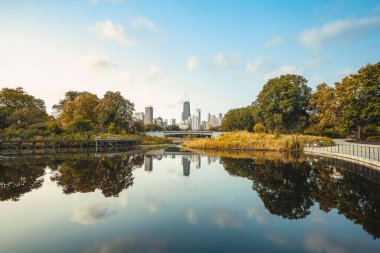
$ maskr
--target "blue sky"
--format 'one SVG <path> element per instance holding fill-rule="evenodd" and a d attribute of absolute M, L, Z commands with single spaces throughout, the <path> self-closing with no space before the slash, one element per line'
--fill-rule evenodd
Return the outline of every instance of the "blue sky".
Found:
<path fill-rule="evenodd" d="M 172 118 L 179 120 L 185 93 L 189 94 L 192 113 L 199 107 L 202 111 L 202 118 L 205 119 L 208 112 L 212 114 L 225 113 L 232 108 L 249 105 L 256 97 L 268 79 L 287 73 L 301 74 L 309 81 L 308 85 L 314 89 L 321 81 L 332 85 L 346 75 L 355 72 L 363 65 L 379 62 L 380 48 L 380 1 L 231 1 L 111 0 L 91 0 L 41 1 L 1 0 L 0 5 L 0 87 L 24 87 L 26 91 L 46 101 L 48 110 L 69 90 L 84 90 L 95 93 L 100 97 L 108 90 L 121 91 L 123 95 L 135 103 L 136 111 L 143 111 L 145 106 L 153 104 L 155 117 Z"/>

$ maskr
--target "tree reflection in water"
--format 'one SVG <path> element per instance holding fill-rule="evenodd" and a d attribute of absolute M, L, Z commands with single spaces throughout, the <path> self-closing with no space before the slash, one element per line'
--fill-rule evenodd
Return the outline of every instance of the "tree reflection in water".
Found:
<path fill-rule="evenodd" d="M 45 173 L 46 164 L 40 161 L 34 160 L 28 160 L 27 162 L 24 160 L 15 160 L 7 160 L 0 163 L 0 201 L 8 201 L 6 200 L 18 201 L 22 195 L 33 190 L 41 187 L 44 181 L 43 177 Z"/>
<path fill-rule="evenodd" d="M 252 180 L 253 184 L 252 188 L 258 193 L 268 211 L 273 214 L 289 219 L 299 219 L 304 218 L 310 214 L 310 208 L 314 203 L 318 203 L 321 211 L 328 212 L 335 208 L 342 214 L 349 219 L 362 226 L 365 231 L 372 235 L 375 239 L 380 238 L 380 191 L 380 185 L 367 179 L 348 171 L 335 169 L 323 164 L 313 164 L 303 161 L 295 161 L 291 162 L 287 159 L 282 160 L 280 159 L 247 159 L 227 157 L 221 157 L 221 160 L 227 172 L 231 175 L 244 177 Z"/>
<path fill-rule="evenodd" d="M 121 191 L 128 188 L 133 185 L 134 178 L 132 172 L 133 169 L 142 166 L 144 162 L 144 155 L 115 155 L 117 156 L 103 158 L 89 157 L 85 159 L 75 160 L 64 160 L 53 173 L 51 180 L 57 182 L 58 185 L 63 187 L 63 193 L 68 194 L 79 192 L 85 193 L 94 191 L 97 189 L 101 190 L 105 197 L 117 197 Z"/>

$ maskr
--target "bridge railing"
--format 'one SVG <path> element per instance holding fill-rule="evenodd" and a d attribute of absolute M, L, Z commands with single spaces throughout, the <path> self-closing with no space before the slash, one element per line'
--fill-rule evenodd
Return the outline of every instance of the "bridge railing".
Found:
<path fill-rule="evenodd" d="M 380 162 L 380 147 L 369 146 L 361 145 L 346 145 L 336 144 L 338 145 L 327 146 L 309 145 L 305 145 L 304 148 L 305 151 L 316 152 L 330 153 L 334 154 L 334 153 L 352 156 L 376 161 Z"/>

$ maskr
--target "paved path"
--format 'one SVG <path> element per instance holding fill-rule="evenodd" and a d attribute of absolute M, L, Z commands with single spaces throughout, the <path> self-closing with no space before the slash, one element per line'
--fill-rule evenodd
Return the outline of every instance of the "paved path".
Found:
<path fill-rule="evenodd" d="M 352 142 L 350 142 L 344 139 L 334 139 L 332 140 L 336 143 L 334 144 L 343 145 L 347 145 L 364 146 L 376 147 L 380 148 L 380 145 L 368 144 L 363 144 Z"/>
<path fill-rule="evenodd" d="M 368 145 L 348 142 L 343 139 L 334 139 L 336 146 L 320 147 L 305 147 L 304 149 L 305 153 L 312 153 L 316 154 L 332 156 L 355 160 L 362 163 L 367 163 L 376 166 L 380 169 L 380 146 L 376 145 Z"/>

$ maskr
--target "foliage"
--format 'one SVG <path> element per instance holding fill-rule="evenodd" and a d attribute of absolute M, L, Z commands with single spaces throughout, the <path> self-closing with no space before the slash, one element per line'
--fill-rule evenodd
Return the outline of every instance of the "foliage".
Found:
<path fill-rule="evenodd" d="M 379 125 L 380 119 L 380 62 L 372 65 L 368 64 L 367 66 L 360 68 L 357 74 L 354 74 L 344 77 L 340 83 L 336 83 L 336 96 L 342 111 L 342 116 L 343 126 L 351 130 L 357 130 L 358 138 L 362 140 L 362 131 L 365 126 L 372 124 Z"/>
<path fill-rule="evenodd" d="M 165 127 L 164 130 L 167 131 L 179 131 L 182 130 L 178 127 L 180 126 L 175 125 L 169 125 Z"/>
<path fill-rule="evenodd" d="M 260 123 L 256 123 L 253 129 L 253 131 L 256 133 L 264 133 L 265 131 L 265 126 Z"/>
<path fill-rule="evenodd" d="M 65 95 L 64 99 L 61 99 L 58 104 L 53 105 L 52 109 L 53 109 L 55 115 L 58 117 L 62 112 L 65 104 L 71 101 L 73 101 L 83 93 L 84 92 L 73 91 L 69 91 L 65 93 Z"/>
<path fill-rule="evenodd" d="M 316 91 L 312 95 L 309 102 L 309 109 L 311 112 L 311 122 L 314 128 L 321 132 L 324 132 L 329 130 L 336 129 L 339 124 L 341 120 L 341 116 L 340 109 L 335 93 L 335 89 L 329 86 L 325 83 L 321 83 L 323 84 L 318 85 Z"/>
<path fill-rule="evenodd" d="M 158 125 L 154 124 L 145 124 L 144 126 L 144 130 L 145 132 L 154 131 L 161 131 L 164 129 Z"/>
<path fill-rule="evenodd" d="M 220 130 L 229 132 L 227 131 L 241 130 L 252 131 L 252 130 L 254 123 L 254 119 L 252 113 L 252 108 L 250 107 L 241 107 L 243 108 L 239 108 L 231 109 L 226 113 L 221 125 Z"/>
<path fill-rule="evenodd" d="M 76 115 L 72 121 L 67 125 L 67 129 L 71 132 L 84 132 L 93 130 L 93 125 L 91 121 L 91 120 L 85 118 L 84 116 L 80 115 Z"/>
<path fill-rule="evenodd" d="M 309 101 L 311 94 L 311 89 L 306 85 L 307 81 L 304 77 L 298 75 L 286 74 L 269 80 L 264 86 L 262 90 L 259 94 L 257 100 L 253 103 L 255 116 L 259 122 L 264 124 L 268 131 L 273 132 L 275 131 L 289 133 L 301 133 L 306 128 L 308 121 L 308 115 L 307 110 Z"/>
<path fill-rule="evenodd" d="M 334 143 L 331 139 L 325 137 L 317 136 L 293 135 L 269 134 L 264 134 L 250 133 L 246 131 L 238 131 L 231 133 L 222 135 L 214 139 L 198 139 L 183 143 L 181 146 L 191 148 L 231 150 L 276 150 L 281 151 L 298 150 L 302 150 L 304 144 L 309 143 L 322 143 L 323 146 Z"/>
<path fill-rule="evenodd" d="M 82 92 L 78 97 L 71 101 L 66 102 L 63 106 L 62 112 L 59 118 L 63 126 L 68 127 L 73 124 L 74 119 L 79 117 L 84 120 L 88 121 L 90 124 L 95 125 L 97 121 L 97 117 L 94 113 L 94 109 L 96 108 L 99 103 L 99 99 L 96 95 L 86 92 Z"/>
<path fill-rule="evenodd" d="M 134 108 L 134 104 L 128 100 L 123 97 L 119 92 L 114 92 L 108 91 L 101 100 L 98 106 L 93 110 L 97 116 L 99 126 L 103 131 L 107 131 L 110 124 L 114 123 L 116 128 L 116 132 L 120 132 L 122 130 L 129 132 L 132 130 L 133 126 L 132 127 L 133 122 L 132 119 Z"/>
<path fill-rule="evenodd" d="M 21 87 L 19 87 L 14 89 L 10 88 L 3 88 L 0 92 L 0 130 L 12 126 L 18 129 L 27 127 L 32 124 L 44 122 L 48 119 L 48 114 L 47 114 L 44 101 L 26 93 Z"/>

